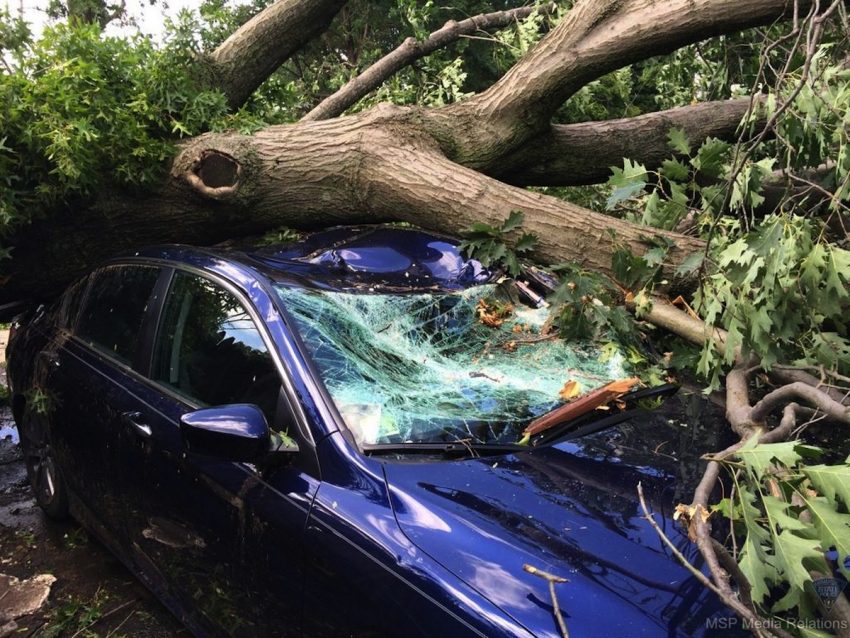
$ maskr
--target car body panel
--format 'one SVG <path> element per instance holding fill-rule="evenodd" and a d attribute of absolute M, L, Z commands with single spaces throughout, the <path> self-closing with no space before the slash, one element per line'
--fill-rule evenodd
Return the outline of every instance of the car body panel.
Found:
<path fill-rule="evenodd" d="M 640 480 L 651 501 L 658 495 L 657 478 L 580 457 L 556 446 L 495 458 L 465 460 L 454 463 L 386 464 L 386 471 L 394 508 L 402 531 L 417 546 L 539 636 L 558 636 L 547 581 L 524 570 L 525 564 L 570 580 L 557 587 L 559 601 L 570 630 L 576 635 L 623 635 L 690 634 L 692 629 L 684 626 L 684 618 L 696 626 L 720 609 L 682 567 L 674 562 L 640 511 L 635 494 L 629 493 Z M 684 539 L 675 529 L 669 532 L 681 543 Z M 698 562 L 698 554 L 689 551 L 691 559 Z"/>
<path fill-rule="evenodd" d="M 463 582 L 459 582 L 454 574 L 422 552 L 403 534 L 398 526 L 387 490 L 382 463 L 362 456 L 339 433 L 319 444 L 320 460 L 323 468 L 328 468 L 316 498 L 307 531 L 307 543 L 312 549 L 311 557 L 317 567 L 307 575 L 305 600 L 334 600 L 334 606 L 311 613 L 309 603 L 306 613 L 305 636 L 349 635 L 414 636 L 426 637 L 440 634 L 454 636 L 531 636 L 522 626 L 505 616 L 498 607 Z"/>

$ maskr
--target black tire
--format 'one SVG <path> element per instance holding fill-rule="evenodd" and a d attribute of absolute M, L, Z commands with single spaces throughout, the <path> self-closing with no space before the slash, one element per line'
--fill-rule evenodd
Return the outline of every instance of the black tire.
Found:
<path fill-rule="evenodd" d="M 56 461 L 52 446 L 47 416 L 33 413 L 27 409 L 19 430 L 21 444 L 29 480 L 37 503 L 49 518 L 59 520 L 67 519 L 70 515 L 69 510 L 68 489 L 63 475 Z"/>

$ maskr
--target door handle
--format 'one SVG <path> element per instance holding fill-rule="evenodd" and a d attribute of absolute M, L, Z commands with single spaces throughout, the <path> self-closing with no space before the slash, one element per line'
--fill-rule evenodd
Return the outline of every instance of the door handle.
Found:
<path fill-rule="evenodd" d="M 152 437 L 152 428 L 145 422 L 143 413 L 136 411 L 121 412 L 121 419 L 125 424 L 129 426 L 139 434 L 146 438 Z"/>

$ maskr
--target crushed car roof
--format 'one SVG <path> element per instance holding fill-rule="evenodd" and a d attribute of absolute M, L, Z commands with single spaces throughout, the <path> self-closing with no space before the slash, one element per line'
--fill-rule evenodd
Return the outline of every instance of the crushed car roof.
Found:
<path fill-rule="evenodd" d="M 236 251 L 243 253 L 268 276 L 276 281 L 287 280 L 313 287 L 332 288 L 373 288 L 385 290 L 461 289 L 491 281 L 498 273 L 484 267 L 476 260 L 465 258 L 461 253 L 458 240 L 418 229 L 390 226 L 348 226 L 317 232 L 291 244 L 270 246 L 236 246 L 224 249 L 229 253 Z"/>

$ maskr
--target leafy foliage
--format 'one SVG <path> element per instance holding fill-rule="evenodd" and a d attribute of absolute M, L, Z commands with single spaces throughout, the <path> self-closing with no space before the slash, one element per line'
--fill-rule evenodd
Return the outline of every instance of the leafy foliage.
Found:
<path fill-rule="evenodd" d="M 179 63 L 188 53 L 156 48 L 150 40 L 139 36 L 131 40 L 103 37 L 98 26 L 77 22 L 48 28 L 37 43 L 20 38 L 10 50 L 11 72 L 0 75 L 0 117 L 4 123 L 0 146 L 0 239 L 39 215 L 64 209 L 72 203 L 91 197 L 108 183 L 131 188 L 151 185 L 161 176 L 165 161 L 172 156 L 176 139 L 228 123 L 225 99 L 221 92 L 202 89 L 187 73 L 187 65 Z"/>
<path fill-rule="evenodd" d="M 752 587 L 753 601 L 765 612 L 775 614 L 793 613 L 793 617 L 802 619 L 816 617 L 816 600 L 810 592 L 813 571 L 823 574 L 839 572 L 850 576 L 850 465 L 810 465 L 806 463 L 822 454 L 820 450 L 796 441 L 758 445 L 754 436 L 734 456 L 721 461 L 731 473 L 735 487 L 733 496 L 722 501 L 714 510 L 730 520 L 732 534 L 743 539 L 737 558 L 740 567 Z"/>
<path fill-rule="evenodd" d="M 622 291 L 608 278 L 603 275 L 582 269 L 572 264 L 561 264 L 553 268 L 561 274 L 562 283 L 549 300 L 558 309 L 555 323 L 561 335 L 568 339 L 592 339 L 634 346 L 638 341 L 638 332 L 634 321 L 622 304 Z"/>
<path fill-rule="evenodd" d="M 781 360 L 800 359 L 842 371 L 850 370 L 850 345 L 847 320 L 850 302 L 847 286 L 850 281 L 850 251 L 818 239 L 818 225 L 812 220 L 792 214 L 767 215 L 760 225 L 747 233 L 740 233 L 736 222 L 725 222 L 724 235 L 716 244 L 713 254 L 717 268 L 706 280 L 696 299 L 698 307 L 708 323 L 728 330 L 728 345 L 724 363 L 730 363 L 735 347 L 758 355 L 764 366 L 768 367 Z M 716 361 L 706 348 L 700 367 L 700 372 L 709 373 Z"/>
<path fill-rule="evenodd" d="M 737 351 L 756 355 L 766 369 L 780 361 L 822 366 L 846 374 L 850 367 L 850 344 L 847 321 L 850 298 L 850 252 L 839 242 L 835 242 L 831 229 L 846 208 L 844 186 L 837 186 L 824 219 L 803 208 L 806 200 L 782 199 L 774 211 L 765 211 L 765 185 L 776 181 L 775 169 L 779 158 L 770 155 L 770 144 L 763 148 L 764 157 L 750 157 L 736 163 L 732 144 L 709 137 L 697 149 L 682 131 L 673 129 L 668 133 L 672 154 L 655 172 L 628 160 L 610 177 L 607 207 L 633 221 L 658 228 L 675 229 L 687 217 L 712 241 L 706 262 L 703 255 L 694 255 L 679 267 L 678 274 L 705 273 L 693 304 L 709 325 L 728 331 L 726 355 L 721 357 L 710 344 L 704 347 L 697 371 L 717 384 L 723 366 L 731 364 Z M 844 93 L 835 95 L 820 121 L 806 114 L 800 127 L 798 115 L 811 111 L 812 93 L 804 90 L 796 97 L 788 114 L 780 119 L 784 132 L 790 137 L 795 129 L 798 144 L 782 158 L 789 171 L 799 164 L 842 156 L 846 151 L 846 132 L 835 118 L 834 108 L 846 108 Z M 658 246 L 641 257 L 617 253 L 614 265 L 623 283 L 634 289 L 641 281 L 652 282 L 648 267 L 664 258 L 664 247 Z M 835 184 L 844 170 L 835 162 L 834 174 L 827 177 Z M 775 103 L 767 99 L 765 117 L 775 113 Z M 803 148 L 810 149 L 802 160 L 797 157 Z M 737 217 L 723 215 L 728 209 L 737 213 Z M 831 66 L 823 74 L 836 73 Z"/>
<path fill-rule="evenodd" d="M 466 237 L 460 245 L 461 250 L 471 258 L 476 258 L 485 266 L 502 266 L 510 275 L 515 276 L 520 273 L 520 258 L 532 252 L 537 242 L 537 237 L 530 233 L 519 233 L 515 241 L 509 245 L 506 235 L 518 231 L 522 224 L 525 215 L 520 211 L 512 211 L 503 223 L 498 228 L 478 221 L 466 232 Z"/>
<path fill-rule="evenodd" d="M 262 245 L 270 245 L 285 244 L 298 241 L 305 235 L 302 232 L 285 226 L 282 226 L 265 234 L 260 238 L 259 243 Z"/>

